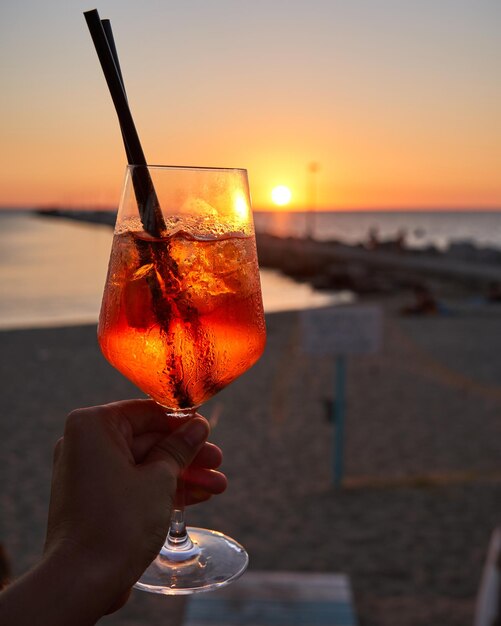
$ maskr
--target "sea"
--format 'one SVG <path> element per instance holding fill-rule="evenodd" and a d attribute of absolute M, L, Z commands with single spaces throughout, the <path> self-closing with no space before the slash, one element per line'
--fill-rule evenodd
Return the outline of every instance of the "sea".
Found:
<path fill-rule="evenodd" d="M 55 326 L 91 323 L 97 322 L 105 282 L 113 230 L 109 226 L 60 218 L 40 216 L 34 212 L 17 210 L 0 210 L 0 329 Z M 441 212 L 429 213 L 407 212 L 383 212 L 275 213 L 255 212 L 256 230 L 269 232 L 281 236 L 301 236 L 309 233 L 319 240 L 335 239 L 351 243 L 363 242 L 372 229 L 382 239 L 390 239 L 404 232 L 408 245 L 417 247 L 436 246 L 442 249 L 457 241 L 469 241 L 477 245 L 501 248 L 501 212 Z M 355 295 L 345 291 L 334 293 L 316 292 L 309 285 L 295 282 L 276 271 L 264 269 L 260 272 L 265 312 L 302 309 L 352 302 Z"/>
<path fill-rule="evenodd" d="M 293 212 L 255 212 L 256 229 L 283 237 L 308 235 L 318 240 L 336 240 L 352 244 L 362 243 L 367 240 L 371 231 L 382 241 L 391 240 L 404 235 L 406 245 L 411 248 L 424 248 L 433 246 L 441 250 L 447 249 L 452 243 L 469 242 L 482 247 L 491 247 L 501 249 L 501 209 L 497 211 L 359 211 Z"/>

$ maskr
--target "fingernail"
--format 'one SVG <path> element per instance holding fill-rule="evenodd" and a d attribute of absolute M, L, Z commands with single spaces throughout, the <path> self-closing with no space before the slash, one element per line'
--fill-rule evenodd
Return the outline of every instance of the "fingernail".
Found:
<path fill-rule="evenodd" d="M 209 429 L 207 424 L 204 420 L 195 418 L 186 423 L 182 428 L 184 429 L 179 433 L 185 442 L 191 447 L 195 447 L 204 442 L 208 435 Z"/>

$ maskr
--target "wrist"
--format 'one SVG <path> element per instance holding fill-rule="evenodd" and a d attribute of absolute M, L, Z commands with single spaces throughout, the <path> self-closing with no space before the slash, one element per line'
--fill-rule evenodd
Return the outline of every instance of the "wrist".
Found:
<path fill-rule="evenodd" d="M 103 581 L 101 574 L 87 564 L 81 554 L 71 554 L 65 549 L 58 549 L 46 554 L 37 566 L 6 588 L 0 595 L 0 623 L 11 624 L 18 626 L 31 626 L 35 624 L 42 626 L 93 626 L 112 604 L 113 598 Z"/>
<path fill-rule="evenodd" d="M 91 556 L 77 546 L 65 544 L 50 549 L 35 568 L 13 584 L 12 593 L 18 594 L 21 611 L 20 621 L 11 621 L 21 626 L 35 623 L 49 626 L 92 626 L 107 612 L 116 599 L 118 592 L 114 578 L 102 564 L 93 562 Z M 26 613 L 26 603 L 30 604 L 29 612 L 32 616 Z"/>
<path fill-rule="evenodd" d="M 92 624 L 106 612 L 124 590 L 120 589 L 119 577 L 111 563 L 104 558 L 97 560 L 95 555 L 88 552 L 82 547 L 70 542 L 65 542 L 49 550 L 45 555 L 40 565 L 41 571 L 51 582 L 55 589 L 64 597 L 64 601 L 71 611 L 73 606 L 82 608 L 83 614 L 88 621 L 83 620 L 81 624 Z M 76 621 L 71 623 L 77 625 Z"/>

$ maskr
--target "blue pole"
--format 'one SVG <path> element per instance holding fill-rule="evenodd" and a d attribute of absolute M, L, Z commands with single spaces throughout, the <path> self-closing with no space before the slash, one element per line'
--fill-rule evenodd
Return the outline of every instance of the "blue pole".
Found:
<path fill-rule="evenodd" d="M 344 468 L 344 440 L 345 414 L 346 402 L 345 398 L 346 376 L 346 359 L 344 355 L 336 356 L 335 377 L 335 382 L 333 410 L 333 466 L 333 483 L 335 487 L 340 487 L 343 476 Z"/>

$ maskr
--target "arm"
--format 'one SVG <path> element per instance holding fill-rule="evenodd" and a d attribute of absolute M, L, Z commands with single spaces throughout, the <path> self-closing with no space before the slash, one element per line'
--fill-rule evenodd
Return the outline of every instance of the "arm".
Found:
<path fill-rule="evenodd" d="M 209 427 L 205 419 L 199 416 L 181 425 L 169 423 L 162 409 L 153 402 L 137 400 L 75 411 L 68 417 L 63 438 L 56 444 L 46 544 L 43 558 L 36 567 L 0 594 L 0 624 L 52 626 L 86 626 L 94 624 L 103 615 L 117 609 L 126 601 L 131 587 L 158 552 L 166 536 L 175 493 L 177 476 L 183 471 L 188 489 L 188 502 L 201 501 L 225 489 L 226 479 L 216 468 L 222 460 L 218 447 L 206 443 Z"/>

